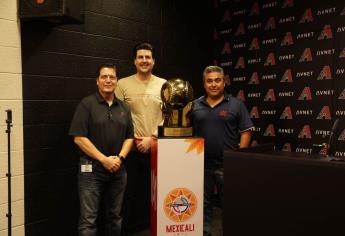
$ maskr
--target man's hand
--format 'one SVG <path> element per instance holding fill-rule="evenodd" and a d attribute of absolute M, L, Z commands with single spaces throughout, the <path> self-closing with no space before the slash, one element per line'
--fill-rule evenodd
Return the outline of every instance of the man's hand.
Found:
<path fill-rule="evenodd" d="M 115 156 L 108 156 L 110 157 L 103 158 L 101 161 L 101 163 L 105 169 L 111 173 L 114 173 L 120 169 L 121 165 L 121 160 Z"/>
<path fill-rule="evenodd" d="M 152 137 L 140 137 L 138 138 L 139 142 L 135 142 L 137 143 L 137 146 L 136 146 L 138 150 L 142 153 L 147 153 L 149 152 L 151 147 Z"/>

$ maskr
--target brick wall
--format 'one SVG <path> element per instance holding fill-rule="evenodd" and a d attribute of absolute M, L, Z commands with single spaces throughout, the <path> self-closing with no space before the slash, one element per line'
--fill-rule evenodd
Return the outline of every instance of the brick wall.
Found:
<path fill-rule="evenodd" d="M 11 196 L 12 216 L 12 235 L 17 236 L 24 235 L 24 181 L 23 158 L 23 141 L 22 100 L 22 79 L 21 56 L 20 25 L 17 16 L 17 2 L 12 0 L 2 0 L 0 3 L 0 91 L 1 89 L 0 98 L 0 190 L 0 236 L 4 236 L 8 234 L 8 219 L 6 215 L 8 212 L 8 179 L 6 175 L 8 172 L 8 146 L 6 130 L 7 126 L 5 120 L 7 119 L 5 110 L 11 109 L 13 113 L 13 126 L 11 130 L 11 172 L 12 176 L 11 180 L 12 186 Z"/>

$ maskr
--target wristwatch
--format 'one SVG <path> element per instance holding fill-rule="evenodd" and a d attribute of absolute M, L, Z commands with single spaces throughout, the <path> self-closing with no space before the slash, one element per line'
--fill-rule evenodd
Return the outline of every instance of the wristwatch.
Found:
<path fill-rule="evenodd" d="M 125 160 L 125 158 L 121 155 L 116 156 L 122 161 L 120 162 L 124 162 Z"/>

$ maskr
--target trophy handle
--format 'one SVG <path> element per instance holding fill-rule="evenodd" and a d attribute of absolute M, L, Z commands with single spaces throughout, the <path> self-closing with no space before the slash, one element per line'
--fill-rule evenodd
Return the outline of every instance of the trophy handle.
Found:
<path fill-rule="evenodd" d="M 169 126 L 170 122 L 170 118 L 171 110 L 167 107 L 165 103 L 163 103 L 161 108 L 163 115 L 163 126 Z"/>
<path fill-rule="evenodd" d="M 189 102 L 183 109 L 183 117 L 182 122 L 183 122 L 182 126 L 185 127 L 189 127 L 191 125 L 190 118 L 190 114 L 193 108 L 193 102 Z"/>
<path fill-rule="evenodd" d="M 178 125 L 177 123 L 178 127 L 182 127 L 183 125 L 183 109 L 178 109 Z"/>

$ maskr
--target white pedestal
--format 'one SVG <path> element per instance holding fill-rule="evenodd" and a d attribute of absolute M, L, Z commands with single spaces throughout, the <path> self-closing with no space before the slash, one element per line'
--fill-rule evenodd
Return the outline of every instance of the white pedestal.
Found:
<path fill-rule="evenodd" d="M 152 146 L 151 167 L 151 236 L 175 235 L 198 236 L 203 236 L 203 196 L 204 150 L 204 140 L 201 138 L 159 138 L 156 143 Z"/>

